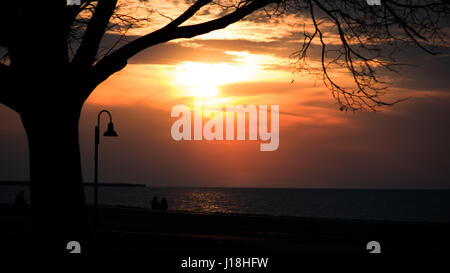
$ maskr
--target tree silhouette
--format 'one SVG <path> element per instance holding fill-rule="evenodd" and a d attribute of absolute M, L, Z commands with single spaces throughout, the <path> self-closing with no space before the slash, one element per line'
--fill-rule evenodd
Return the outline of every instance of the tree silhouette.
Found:
<path fill-rule="evenodd" d="M 314 72 L 314 68 L 308 67 L 307 60 L 308 53 L 316 40 L 320 48 L 319 58 L 321 62 L 318 74 L 322 77 L 325 84 L 331 91 L 333 96 L 341 106 L 340 110 L 356 110 L 367 109 L 376 111 L 377 107 L 385 105 L 392 105 L 402 100 L 397 100 L 389 102 L 382 99 L 389 84 L 385 76 L 391 72 L 398 72 L 398 68 L 401 64 L 395 58 L 397 52 L 407 45 L 413 45 L 432 55 L 436 55 L 435 49 L 441 46 L 447 46 L 448 42 L 445 27 L 449 27 L 450 2 L 441 0 L 404 0 L 400 1 L 388 0 L 382 0 L 380 6 L 371 6 L 362 1 L 357 0 L 331 1 L 309 0 L 305 1 L 295 1 L 294 9 L 308 13 L 313 25 L 312 30 L 304 32 L 304 39 L 301 49 L 291 56 L 296 59 L 295 68 L 299 71 Z M 353 86 L 344 86 L 337 81 L 337 77 L 333 77 L 332 70 L 344 68 L 353 79 Z M 327 41 L 327 37 L 336 34 L 336 41 Z"/>
<path fill-rule="evenodd" d="M 293 13 L 300 14 L 314 26 L 313 31 L 304 31 L 304 41 L 299 51 L 293 54 L 296 71 L 314 71 L 306 62 L 310 50 L 318 44 L 321 48 L 321 74 L 343 110 L 374 109 L 378 106 L 396 103 L 382 101 L 380 97 L 385 89 L 379 86 L 383 81 L 377 74 L 380 69 L 393 70 L 396 64 L 392 54 L 383 54 L 385 47 L 396 48 L 399 43 L 411 43 L 432 54 L 430 47 L 444 41 L 442 27 L 448 21 L 449 5 L 447 1 L 393 0 L 382 1 L 382 6 L 370 6 L 363 0 L 326 1 L 322 0 L 252 0 L 228 1 L 196 0 L 188 9 L 159 29 L 128 42 L 124 39 L 105 51 L 100 46 L 107 30 L 125 33 L 127 29 L 140 26 L 140 22 L 147 22 L 146 18 L 137 18 L 125 13 L 120 13 L 117 0 L 82 1 L 80 6 L 68 6 L 65 0 L 45 2 L 39 1 L 6 1 L 0 9 L 0 47 L 6 51 L 0 64 L 0 102 L 19 113 L 28 136 L 30 160 L 31 198 L 33 214 L 33 229 L 40 248 L 45 246 L 50 250 L 64 251 L 66 242 L 76 240 L 84 242 L 88 239 L 88 229 L 82 181 L 78 132 L 79 117 L 84 102 L 97 86 L 113 74 L 126 66 L 129 59 L 146 48 L 180 38 L 190 38 L 226 27 L 257 11 L 263 10 L 270 16 L 280 16 Z M 201 9 L 205 9 L 212 6 L 221 8 L 222 12 L 217 18 L 197 24 L 184 24 Z M 340 85 L 333 77 L 331 71 L 333 65 L 343 66 L 353 75 L 355 89 Z M 327 36 L 334 33 L 339 37 L 339 42 L 332 45 L 327 45 Z"/>

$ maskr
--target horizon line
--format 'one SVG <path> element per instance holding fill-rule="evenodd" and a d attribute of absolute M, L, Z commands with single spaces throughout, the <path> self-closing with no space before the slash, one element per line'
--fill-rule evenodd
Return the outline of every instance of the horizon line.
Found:
<path fill-rule="evenodd" d="M 426 187 L 379 187 L 381 188 L 373 187 L 255 187 L 223 186 L 172 186 L 168 185 L 166 186 L 150 185 L 143 183 L 136 183 L 114 182 L 99 182 L 98 185 L 101 186 L 118 186 L 116 187 L 124 186 L 135 187 L 158 188 L 178 188 L 219 189 L 257 189 L 290 190 L 288 189 L 297 190 L 450 190 L 450 188 Z M 29 186 L 32 181 L 16 180 L 0 180 L 0 186 Z M 94 182 L 83 182 L 83 186 L 94 186 Z"/>

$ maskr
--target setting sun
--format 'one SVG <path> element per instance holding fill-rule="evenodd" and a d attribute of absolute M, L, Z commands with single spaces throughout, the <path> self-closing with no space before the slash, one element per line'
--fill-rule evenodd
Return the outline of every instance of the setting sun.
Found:
<path fill-rule="evenodd" d="M 215 64 L 191 62 L 184 62 L 177 66 L 176 71 L 176 84 L 183 87 L 183 92 L 188 92 L 187 96 L 202 97 L 216 97 L 220 92 L 218 86 L 243 81 L 250 80 L 255 70 L 254 66 L 237 64 L 219 63 Z"/>

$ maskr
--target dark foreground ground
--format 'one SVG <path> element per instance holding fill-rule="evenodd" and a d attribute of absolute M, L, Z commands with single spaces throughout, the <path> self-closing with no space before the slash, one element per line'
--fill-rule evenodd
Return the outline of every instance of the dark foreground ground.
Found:
<path fill-rule="evenodd" d="M 299 256 L 303 254 L 330 254 L 369 255 L 366 246 L 369 241 L 378 241 L 381 245 L 381 254 L 442 254 L 450 252 L 450 223 L 424 223 L 342 220 L 261 216 L 241 215 L 203 214 L 176 212 L 161 212 L 135 208 L 101 207 L 99 211 L 99 220 L 95 253 L 103 255 L 127 255 L 157 257 L 193 257 L 205 258 L 210 257 L 242 257 Z M 30 207 L 18 208 L 12 205 L 0 205 L 0 240 L 3 250 L 14 246 L 15 242 L 30 237 L 31 228 Z M 177 265 L 180 261 L 171 261 Z"/>

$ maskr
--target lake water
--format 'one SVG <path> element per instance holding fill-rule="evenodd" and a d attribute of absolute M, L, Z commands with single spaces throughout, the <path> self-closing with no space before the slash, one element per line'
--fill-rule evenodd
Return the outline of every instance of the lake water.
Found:
<path fill-rule="evenodd" d="M 450 222 L 450 190 L 353 190 L 321 189 L 266 189 L 220 188 L 159 188 L 137 187 L 99 187 L 99 203 L 107 205 L 117 205 L 149 208 L 153 196 L 166 197 L 169 204 L 169 209 L 183 211 L 217 213 L 258 214 L 284 216 L 317 217 L 352 219 L 365 219 Z M 27 186 L 0 186 L 0 203 L 14 203 L 15 195 L 24 189 L 29 199 L 29 190 Z M 93 202 L 93 187 L 85 187 L 88 204 Z"/>

